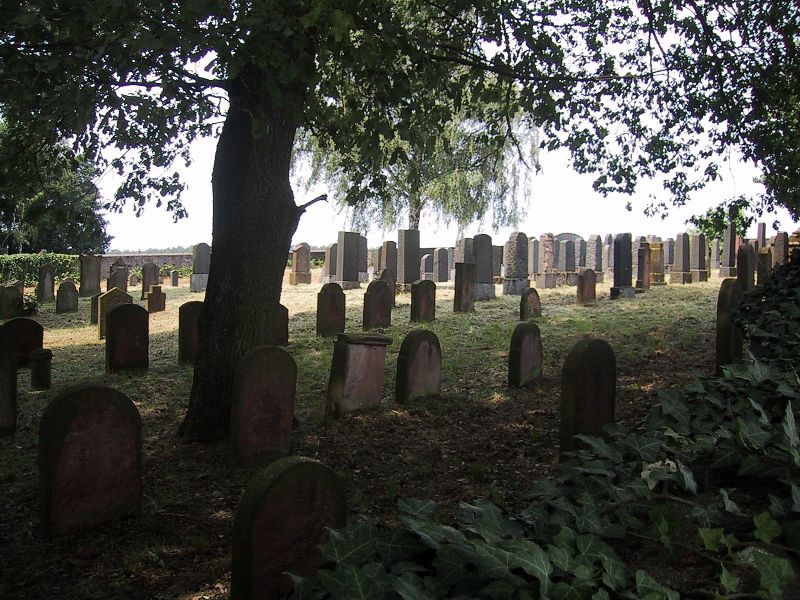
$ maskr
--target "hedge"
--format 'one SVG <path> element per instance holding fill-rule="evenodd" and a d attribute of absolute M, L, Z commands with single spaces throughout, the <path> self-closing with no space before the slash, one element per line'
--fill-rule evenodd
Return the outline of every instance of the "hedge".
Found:
<path fill-rule="evenodd" d="M 43 252 L 35 254 L 0 255 L 0 271 L 3 282 L 11 282 L 22 279 L 26 286 L 35 286 L 38 281 L 39 268 L 48 263 L 54 268 L 56 281 L 71 278 L 77 283 L 79 279 L 80 272 L 79 259 L 77 255 L 61 254 Z"/>

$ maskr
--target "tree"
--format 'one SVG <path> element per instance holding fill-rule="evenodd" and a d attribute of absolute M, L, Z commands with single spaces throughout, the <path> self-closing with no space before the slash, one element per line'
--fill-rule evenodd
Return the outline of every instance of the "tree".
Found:
<path fill-rule="evenodd" d="M 543 0 L 532 5 L 505 0 L 402 1 L 328 0 L 206 0 L 67 3 L 33 0 L 0 7 L 0 97 L 10 122 L 21 123 L 55 139 L 70 138 L 93 159 L 105 148 L 115 149 L 110 164 L 128 175 L 114 202 L 132 199 L 140 209 L 150 198 L 181 215 L 181 182 L 171 166 L 176 159 L 187 159 L 188 143 L 197 136 L 215 133 L 216 118 L 223 117 L 213 171 L 213 257 L 200 333 L 200 348 L 183 435 L 199 440 L 226 435 L 233 368 L 247 351 L 274 340 L 274 326 L 287 250 L 299 219 L 310 205 L 296 205 L 288 176 L 297 133 L 310 130 L 321 145 L 348 157 L 348 177 L 360 184 L 349 196 L 355 201 L 384 196 L 390 182 L 383 168 L 404 157 L 383 141 L 397 139 L 423 148 L 459 116 L 464 103 L 497 107 L 485 125 L 498 131 L 522 113 L 540 130 L 544 149 L 568 148 L 577 171 L 596 173 L 595 189 L 631 193 L 640 179 L 665 174 L 665 202 L 686 202 L 694 190 L 720 175 L 719 162 L 733 146 L 763 169 L 770 197 L 796 212 L 798 170 L 792 167 L 800 135 L 791 102 L 798 78 L 796 12 L 792 6 L 741 2 L 587 2 L 583 0 Z"/>
<path fill-rule="evenodd" d="M 93 252 L 101 253 L 108 249 L 111 239 L 106 233 L 106 221 L 99 213 L 101 206 L 99 192 L 94 182 L 98 175 L 98 169 L 86 160 L 76 156 L 63 144 L 36 143 L 33 139 L 26 139 L 24 131 L 10 129 L 5 123 L 0 122 L 0 243 L 8 253 L 26 252 L 35 253 L 45 249 L 56 253 L 77 254 Z M 19 147 L 36 146 L 35 161 L 27 161 L 29 155 Z"/>

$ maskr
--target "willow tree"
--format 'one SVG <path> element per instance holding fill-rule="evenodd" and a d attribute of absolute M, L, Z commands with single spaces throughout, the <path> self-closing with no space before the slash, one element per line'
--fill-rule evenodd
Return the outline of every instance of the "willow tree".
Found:
<path fill-rule="evenodd" d="M 795 116 L 797 80 L 796 11 L 773 3 L 725 2 L 683 2 L 552 0 L 524 4 L 511 0 L 231 0 L 159 0 L 70 2 L 55 0 L 25 0 L 0 6 L 0 101 L 5 118 L 41 136 L 70 139 L 92 159 L 102 153 L 125 177 L 114 202 L 132 201 L 140 209 L 150 200 L 182 215 L 181 184 L 172 164 L 187 159 L 188 144 L 199 135 L 219 134 L 213 173 L 213 257 L 200 333 L 200 348 L 183 435 L 197 440 L 226 435 L 233 367 L 252 347 L 274 341 L 274 324 L 287 252 L 299 220 L 308 206 L 295 201 L 288 177 L 298 132 L 310 131 L 321 143 L 351 157 L 349 177 L 358 182 L 361 198 L 381 197 L 389 184 L 383 167 L 404 157 L 382 141 L 398 139 L 423 148 L 459 116 L 463 102 L 498 106 L 488 125 L 500 130 L 509 119 L 523 113 L 539 131 L 545 149 L 568 148 L 576 170 L 595 173 L 597 190 L 632 192 L 640 179 L 664 173 L 665 201 L 685 202 L 694 189 L 720 174 L 720 158 L 733 147 L 763 168 L 769 194 L 795 208 L 799 130 Z"/>

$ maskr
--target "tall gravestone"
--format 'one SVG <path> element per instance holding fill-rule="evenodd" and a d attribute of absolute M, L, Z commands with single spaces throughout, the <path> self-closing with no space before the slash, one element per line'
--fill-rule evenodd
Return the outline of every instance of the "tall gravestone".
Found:
<path fill-rule="evenodd" d="M 525 321 L 532 318 L 540 317 L 542 314 L 542 306 L 538 292 L 533 288 L 529 288 L 524 294 L 520 296 L 519 321 Z"/>
<path fill-rule="evenodd" d="M 433 256 L 433 282 L 445 282 L 449 280 L 449 265 L 448 252 L 447 248 L 435 248 Z"/>
<path fill-rule="evenodd" d="M 338 234 L 337 251 L 337 263 L 336 270 L 337 280 L 343 289 L 354 289 L 359 287 L 359 266 L 360 240 L 361 236 L 357 233 L 353 232 L 340 231 Z"/>
<path fill-rule="evenodd" d="M 650 245 L 647 241 L 639 245 L 638 252 L 636 289 L 644 291 L 649 290 L 650 286 L 651 270 L 651 262 L 650 264 L 651 254 Z"/>
<path fill-rule="evenodd" d="M 142 282 L 141 299 L 144 300 L 148 291 L 150 290 L 150 286 L 161 285 L 160 269 L 157 265 L 151 262 L 147 262 L 142 265 Z"/>
<path fill-rule="evenodd" d="M 758 223 L 757 226 L 756 249 L 758 252 L 762 249 L 766 248 L 767 244 L 766 231 L 766 223 Z"/>
<path fill-rule="evenodd" d="M 508 359 L 508 387 L 520 388 L 530 384 L 542 375 L 542 355 L 541 336 L 539 328 L 536 324 L 530 321 L 525 321 L 516 325 L 512 335 Z"/>
<path fill-rule="evenodd" d="M 398 355 L 397 362 L 395 397 L 397 402 L 402 403 L 422 398 L 439 397 L 441 390 L 442 353 L 438 338 L 432 331 L 421 329 L 410 331 L 402 341 Z"/>
<path fill-rule="evenodd" d="M 434 270 L 433 258 L 433 254 L 424 254 L 420 259 L 420 279 L 433 281 L 434 275 L 433 268 Z"/>
<path fill-rule="evenodd" d="M 742 244 L 737 253 L 737 258 L 736 275 L 743 292 L 747 293 L 753 291 L 755 286 L 755 253 L 752 246 L 748 244 Z"/>
<path fill-rule="evenodd" d="M 379 272 L 389 268 L 393 273 L 397 274 L 397 243 L 393 241 L 384 241 L 383 243 L 381 255 L 381 262 Z"/>
<path fill-rule="evenodd" d="M 41 303 L 50 303 L 55 302 L 55 271 L 52 265 L 49 264 L 40 265 L 38 272 L 38 280 L 36 292 L 37 301 Z"/>
<path fill-rule="evenodd" d="M 419 230 L 398 230 L 398 246 L 397 269 L 396 273 L 398 285 L 405 290 L 415 281 L 420 280 L 419 266 L 420 234 Z"/>
<path fill-rule="evenodd" d="M 722 249 L 722 258 L 719 270 L 719 276 L 724 278 L 737 276 L 736 267 L 737 252 L 736 239 L 736 231 L 733 223 L 729 221 L 723 238 Z"/>
<path fill-rule="evenodd" d="M 199 338 L 200 318 L 204 303 L 201 301 L 193 301 L 182 304 L 179 308 L 178 347 L 178 360 L 180 364 L 194 365 L 196 361 L 198 350 Z"/>
<path fill-rule="evenodd" d="M 664 243 L 664 254 L 665 272 L 671 272 L 672 268 L 674 264 L 674 258 L 675 240 L 672 238 L 668 238 Z"/>
<path fill-rule="evenodd" d="M 716 316 L 716 335 L 715 350 L 716 354 L 715 367 L 715 375 L 721 375 L 723 366 L 734 363 L 742 358 L 743 350 L 743 331 L 735 320 L 736 313 L 743 299 L 743 290 L 736 278 L 726 278 L 722 282 L 718 296 Z"/>
<path fill-rule="evenodd" d="M 604 245 L 603 250 L 603 259 L 602 257 L 604 272 L 604 277 L 606 277 L 613 282 L 614 268 L 614 263 L 613 244 L 611 245 Z"/>
<path fill-rule="evenodd" d="M 536 288 L 553 288 L 557 286 L 556 264 L 556 243 L 551 233 L 541 234 L 539 241 L 539 263 L 538 272 L 536 278 Z"/>
<path fill-rule="evenodd" d="M 4 328 L 0 326 L 0 436 L 12 434 L 16 431 L 17 415 L 17 359 L 16 350 L 13 345 L 10 333 Z"/>
<path fill-rule="evenodd" d="M 316 337 L 331 337 L 343 332 L 345 328 L 345 295 L 341 287 L 338 283 L 333 282 L 324 284 L 317 296 L 316 325 Z"/>
<path fill-rule="evenodd" d="M 495 297 L 495 289 L 493 281 L 492 266 L 493 255 L 492 244 L 492 237 L 486 234 L 479 234 L 473 237 L 473 252 L 475 260 L 475 280 L 474 293 L 476 301 L 488 300 Z"/>
<path fill-rule="evenodd" d="M 122 304 L 129 304 L 133 302 L 133 298 L 118 288 L 112 288 L 111 290 L 99 296 L 97 303 L 97 315 L 98 335 L 99 339 L 104 339 L 106 335 L 108 313 L 113 309 Z"/>
<path fill-rule="evenodd" d="M 310 245 L 304 242 L 295 246 L 292 250 L 292 265 L 289 277 L 289 285 L 307 284 L 311 284 L 310 257 Z"/>
<path fill-rule="evenodd" d="M 411 311 L 410 322 L 430 322 L 435 320 L 435 315 L 436 285 L 433 281 L 427 280 L 420 280 L 411 285 Z"/>
<path fill-rule="evenodd" d="M 535 278 L 538 272 L 539 264 L 539 240 L 531 237 L 528 238 L 528 278 L 535 283 Z"/>
<path fill-rule="evenodd" d="M 193 292 L 199 292 L 204 291 L 207 287 L 208 279 L 210 271 L 211 257 L 211 247 L 205 243 L 201 243 L 193 246 L 193 261 L 192 274 L 190 280 L 190 290 Z"/>
<path fill-rule="evenodd" d="M 30 356 L 33 351 L 43 347 L 43 328 L 41 324 L 31 318 L 23 317 L 20 317 L 11 319 L 0 325 L 0 330 L 4 331 L 7 336 L 2 336 L 15 355 L 15 363 L 17 368 L 25 367 L 29 365 L 30 361 Z"/>
<path fill-rule="evenodd" d="M 273 346 L 261 346 L 254 349 L 243 358 L 235 369 L 231 406 L 231 416 L 229 442 L 232 457 L 238 462 L 259 460 L 265 463 L 290 453 L 297 377 L 297 366 L 294 359 L 283 349 Z"/>
<path fill-rule="evenodd" d="M 285 346 L 289 344 L 289 319 L 288 308 L 280 303 L 275 306 L 274 321 L 273 320 L 274 332 L 272 338 L 274 345 L 281 346 Z"/>
<path fill-rule="evenodd" d="M 593 269 L 583 269 L 578 273 L 577 280 L 576 304 L 580 306 L 596 303 L 596 275 Z"/>
<path fill-rule="evenodd" d="M 632 258 L 631 253 L 632 249 L 631 236 L 630 232 L 616 235 L 614 240 L 613 276 L 614 285 L 610 291 L 610 299 L 625 298 L 630 298 L 635 295 L 635 291 L 632 285 Z"/>
<path fill-rule="evenodd" d="M 81 297 L 90 297 L 100 293 L 101 279 L 101 257 L 96 255 L 82 255 L 79 257 L 80 267 L 80 287 L 79 291 Z"/>
<path fill-rule="evenodd" d="M 596 273 L 602 273 L 603 269 L 602 253 L 603 249 L 602 238 L 598 235 L 590 235 L 586 249 L 586 267 L 593 270 Z"/>
<path fill-rule="evenodd" d="M 41 496 L 41 520 L 46 533 L 51 534 L 92 527 L 106 522 L 140 514 L 142 494 L 142 444 L 141 421 L 137 408 L 125 394 L 109 387 L 98 385 L 84 385 L 66 389 L 47 405 L 41 419 L 39 429 L 39 469 Z"/>
<path fill-rule="evenodd" d="M 79 298 L 78 291 L 74 283 L 70 280 L 66 280 L 60 284 L 58 290 L 56 298 L 56 313 L 65 313 L 78 311 L 79 305 Z"/>
<path fill-rule="evenodd" d="M 576 269 L 586 268 L 587 252 L 587 245 L 586 241 L 582 238 L 578 238 L 574 241 L 575 247 L 575 265 Z"/>
<path fill-rule="evenodd" d="M 758 251 L 758 254 L 756 260 L 757 263 L 756 267 L 757 283 L 758 286 L 763 286 L 770 274 L 772 269 L 772 251 L 767 247 Z"/>
<path fill-rule="evenodd" d="M 333 417 L 341 416 L 357 410 L 374 408 L 380 405 L 383 393 L 385 362 L 388 345 L 392 343 L 392 338 L 378 335 L 357 335 L 339 334 L 335 343 L 327 395 L 326 416 Z"/>
<path fill-rule="evenodd" d="M 575 263 L 575 243 L 571 240 L 563 240 L 558 242 L 559 246 L 557 271 L 567 273 L 574 272 L 576 268 Z"/>
<path fill-rule="evenodd" d="M 106 341 L 105 355 L 106 361 L 106 372 L 110 374 L 125 371 L 147 371 L 149 364 L 149 314 L 147 310 L 137 304 L 127 303 L 116 306 L 107 312 Z"/>
<path fill-rule="evenodd" d="M 338 244 L 334 243 L 326 248 L 325 253 L 325 261 L 320 281 L 323 284 L 337 281 Z"/>
<path fill-rule="evenodd" d="M 675 239 L 674 259 L 670 276 L 670 283 L 688 284 L 692 282 L 692 278 L 690 266 L 690 242 L 689 235 L 685 233 L 679 233 Z"/>
<path fill-rule="evenodd" d="M 390 327 L 391 323 L 391 314 L 393 294 L 386 282 L 381 280 L 376 280 L 370 283 L 364 295 L 363 314 L 363 327 L 364 331 L 374 328 Z"/>
<path fill-rule="evenodd" d="M 369 282 L 368 271 L 368 241 L 365 236 L 359 235 L 358 264 L 358 282 Z"/>
<path fill-rule="evenodd" d="M 527 271 L 528 265 L 528 240 L 527 235 L 521 232 L 512 232 L 508 240 L 505 245 L 503 254 L 504 258 L 505 274 L 503 282 L 503 295 L 522 295 L 530 288 L 530 282 Z"/>
<path fill-rule="evenodd" d="M 493 278 L 497 278 L 501 277 L 503 273 L 504 257 L 504 250 L 502 246 L 492 245 L 492 272 Z"/>
<path fill-rule="evenodd" d="M 690 269 L 693 283 L 704 282 L 708 280 L 707 261 L 707 254 L 708 250 L 705 235 L 703 233 L 691 235 L 690 264 Z"/>
<path fill-rule="evenodd" d="M 660 286 L 662 285 L 666 285 L 665 275 L 664 254 L 664 246 L 663 242 L 649 242 L 650 252 L 650 285 Z"/>
<path fill-rule="evenodd" d="M 780 264 L 784 264 L 788 261 L 789 255 L 789 247 L 788 232 L 777 232 L 775 241 L 773 261 L 775 265 Z"/>
<path fill-rule="evenodd" d="M 463 263 L 455 262 L 454 293 L 454 312 L 468 312 L 474 309 L 475 263 Z"/>
<path fill-rule="evenodd" d="M 586 338 L 576 343 L 567 356 L 562 371 L 560 438 L 560 453 L 563 459 L 564 453 L 579 447 L 579 441 L 573 437 L 576 435 L 602 436 L 604 426 L 614 422 L 616 390 L 616 359 L 613 351 L 608 343 L 599 339 Z"/>
<path fill-rule="evenodd" d="M 713 239 L 711 245 L 710 263 L 708 273 L 709 271 L 709 279 L 712 272 L 718 272 L 721 265 L 720 243 L 720 239 Z"/>
<path fill-rule="evenodd" d="M 391 296 L 392 308 L 394 308 L 396 304 L 395 303 L 397 290 L 396 279 L 395 273 L 390 269 L 383 269 L 380 273 L 378 279 L 385 282 L 388 285 L 391 292 Z"/>

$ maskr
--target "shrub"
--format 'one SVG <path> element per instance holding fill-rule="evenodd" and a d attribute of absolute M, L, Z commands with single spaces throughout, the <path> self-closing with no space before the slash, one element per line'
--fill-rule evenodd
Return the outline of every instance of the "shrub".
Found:
<path fill-rule="evenodd" d="M 54 268 L 56 281 L 71 278 L 78 283 L 80 271 L 79 260 L 76 255 L 60 254 L 43 252 L 35 254 L 0 255 L 0 271 L 4 282 L 10 282 L 23 279 L 26 286 L 37 285 L 39 268 L 48 263 Z"/>

